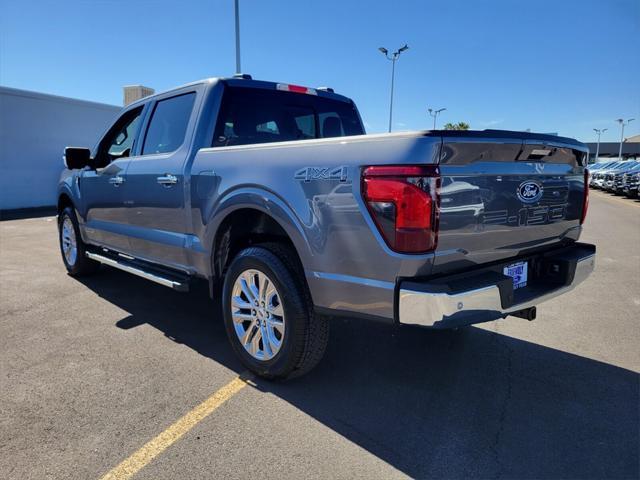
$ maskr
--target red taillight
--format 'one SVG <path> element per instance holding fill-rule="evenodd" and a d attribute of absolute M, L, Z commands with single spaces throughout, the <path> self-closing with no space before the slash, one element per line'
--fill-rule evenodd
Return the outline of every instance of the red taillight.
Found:
<path fill-rule="evenodd" d="M 362 176 L 362 193 L 368 209 L 382 236 L 391 249 L 404 253 L 422 253 L 434 250 L 437 244 L 440 176 L 438 165 L 427 166 L 373 166 L 364 168 Z"/>
<path fill-rule="evenodd" d="M 589 202 L 589 171 L 585 167 L 584 172 L 584 187 L 582 213 L 581 217 L 580 224 L 583 224 L 586 218 Z"/>

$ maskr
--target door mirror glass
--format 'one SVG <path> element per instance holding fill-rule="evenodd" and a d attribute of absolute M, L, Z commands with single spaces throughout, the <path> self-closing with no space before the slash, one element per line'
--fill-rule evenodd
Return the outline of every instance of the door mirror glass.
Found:
<path fill-rule="evenodd" d="M 65 165 L 69 170 L 77 169 L 81 169 L 87 166 L 90 166 L 91 156 L 90 149 L 81 147 L 65 147 L 64 158 Z"/>

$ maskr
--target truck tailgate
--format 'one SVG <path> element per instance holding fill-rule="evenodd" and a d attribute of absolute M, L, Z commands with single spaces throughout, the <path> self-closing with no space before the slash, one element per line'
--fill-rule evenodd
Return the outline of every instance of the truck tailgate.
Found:
<path fill-rule="evenodd" d="M 577 142 L 563 139 L 551 141 L 536 138 L 534 134 L 524 134 L 522 138 L 487 138 L 486 132 L 474 132 L 476 136 L 444 136 L 440 158 L 441 175 L 439 237 L 433 273 L 455 270 L 518 256 L 534 249 L 568 240 L 578 240 L 584 197 L 584 164 L 586 160 L 586 148 Z"/>

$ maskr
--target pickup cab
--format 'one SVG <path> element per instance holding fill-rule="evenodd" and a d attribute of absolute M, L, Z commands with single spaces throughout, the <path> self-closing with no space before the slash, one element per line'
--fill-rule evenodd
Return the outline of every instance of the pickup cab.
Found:
<path fill-rule="evenodd" d="M 328 339 L 330 316 L 358 316 L 402 326 L 454 328 L 513 316 L 534 319 L 537 304 L 571 290 L 594 270 L 595 246 L 578 242 L 588 206 L 587 147 L 569 138 L 512 131 L 423 131 L 367 135 L 354 102 L 328 88 L 313 88 L 254 80 L 245 75 L 196 82 L 134 102 L 125 108 L 94 149 L 66 147 L 65 166 L 59 185 L 59 239 L 64 264 L 70 275 L 89 275 L 103 263 L 183 292 L 198 278 L 209 282 L 211 296 L 221 297 L 225 326 L 234 351 L 249 369 L 262 377 L 282 379 L 306 373 L 322 358 Z"/>

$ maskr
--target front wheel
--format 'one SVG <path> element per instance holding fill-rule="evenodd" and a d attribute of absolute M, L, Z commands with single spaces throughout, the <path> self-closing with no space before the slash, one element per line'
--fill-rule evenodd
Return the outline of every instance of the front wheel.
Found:
<path fill-rule="evenodd" d="M 66 207 L 60 214 L 58 220 L 60 248 L 64 265 L 70 275 L 75 276 L 89 274 L 94 272 L 99 268 L 100 264 L 86 257 L 86 247 L 79 233 L 79 228 L 77 218 L 73 207 Z"/>
<path fill-rule="evenodd" d="M 276 244 L 266 246 L 246 248 L 234 258 L 225 275 L 223 290 L 223 303 L 225 326 L 234 351 L 248 369 L 260 376 L 271 379 L 283 379 L 301 375 L 312 369 L 322 359 L 328 340 L 328 322 L 326 318 L 314 315 L 310 295 L 302 273 L 293 260 L 293 251 Z"/>

